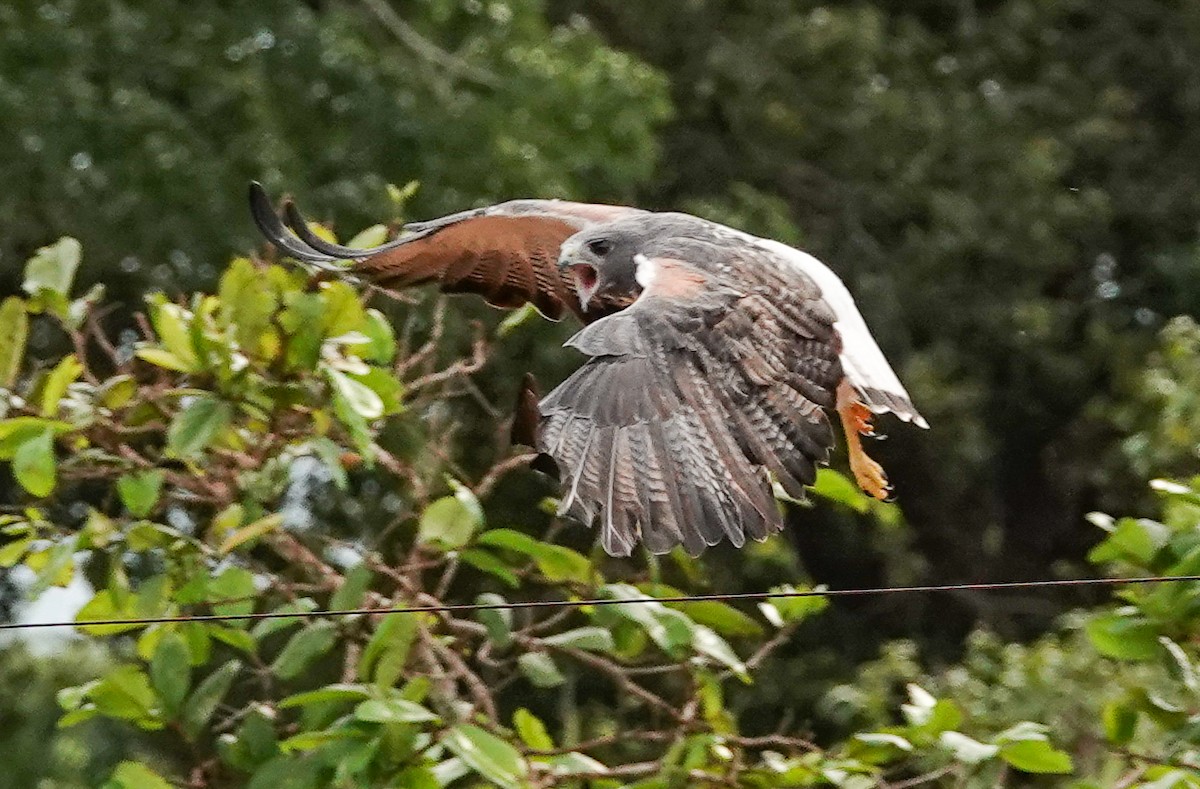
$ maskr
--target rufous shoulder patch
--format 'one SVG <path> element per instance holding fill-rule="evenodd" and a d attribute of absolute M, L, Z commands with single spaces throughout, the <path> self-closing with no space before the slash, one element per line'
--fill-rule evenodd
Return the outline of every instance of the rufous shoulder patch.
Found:
<path fill-rule="evenodd" d="M 637 265 L 637 281 L 643 288 L 643 294 L 647 296 L 676 299 L 688 299 L 699 295 L 703 290 L 707 282 L 707 278 L 684 261 L 675 258 L 663 257 L 649 258 L 639 255 L 634 257 Z"/>

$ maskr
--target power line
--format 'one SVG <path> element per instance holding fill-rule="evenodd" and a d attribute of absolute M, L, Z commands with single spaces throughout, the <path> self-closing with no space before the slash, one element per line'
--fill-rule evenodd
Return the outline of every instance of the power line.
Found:
<path fill-rule="evenodd" d="M 914 593 L 936 593 L 962 591 L 989 591 L 1087 586 L 1136 585 L 1200 581 L 1200 575 L 1125 578 L 1105 577 L 1097 578 L 907 586 L 848 589 L 719 593 L 626 599 L 618 598 L 602 598 L 575 600 L 514 601 L 499 603 L 450 604 L 432 606 L 386 607 L 356 609 L 173 616 L 75 621 L 13 623 L 0 623 L 0 631 L 67 627 L 126 626 L 171 623 L 234 621 L 423 613 L 467 613 L 476 611 L 621 605 L 648 603 L 729 602 L 734 601 L 821 597 L 843 597 Z"/>

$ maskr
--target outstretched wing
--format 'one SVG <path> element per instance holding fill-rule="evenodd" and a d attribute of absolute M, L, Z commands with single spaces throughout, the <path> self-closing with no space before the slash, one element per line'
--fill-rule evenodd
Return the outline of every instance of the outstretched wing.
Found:
<path fill-rule="evenodd" d="M 358 277 L 386 289 L 397 290 L 427 284 L 437 284 L 444 292 L 479 294 L 496 307 L 513 308 L 530 302 L 547 317 L 557 320 L 568 310 L 587 322 L 629 305 L 631 298 L 611 298 L 591 303 L 586 314 L 580 307 L 573 279 L 557 269 L 561 242 L 588 226 L 639 213 L 639 209 L 553 200 L 519 200 L 453 214 L 435 220 L 407 224 L 395 240 L 372 249 L 354 249 L 325 241 L 311 232 L 304 218 L 290 201 L 285 203 L 282 221 L 260 184 L 253 183 L 249 192 L 253 219 L 266 238 L 290 256 L 336 273 Z M 343 260 L 353 261 L 349 267 L 338 264 Z"/>
<path fill-rule="evenodd" d="M 837 319 L 836 327 L 842 339 L 841 359 L 846 376 L 862 402 L 874 413 L 892 413 L 902 420 L 927 429 L 929 424 L 916 408 L 909 394 L 886 359 L 867 326 L 850 293 L 840 278 L 822 262 L 805 252 L 772 240 L 754 238 L 755 242 L 774 254 L 782 262 L 805 273 L 813 279 L 821 289 L 823 297 L 833 310 Z"/>
<path fill-rule="evenodd" d="M 725 260 L 742 275 L 737 289 L 719 285 L 696 268 L 679 259 L 657 258 L 641 262 L 654 276 L 633 307 L 590 324 L 567 343 L 593 358 L 539 403 L 543 419 L 536 446 L 556 464 L 563 488 L 561 511 L 585 523 L 601 522 L 603 547 L 612 555 L 628 555 L 640 539 L 655 554 L 681 544 L 694 555 L 726 538 L 740 548 L 747 535 L 760 541 L 783 526 L 772 491 L 772 477 L 795 499 L 815 480 L 815 465 L 826 461 L 833 437 L 824 409 L 832 406 L 841 372 L 833 314 L 810 279 L 800 272 L 782 276 L 750 250 L 745 258 Z"/>

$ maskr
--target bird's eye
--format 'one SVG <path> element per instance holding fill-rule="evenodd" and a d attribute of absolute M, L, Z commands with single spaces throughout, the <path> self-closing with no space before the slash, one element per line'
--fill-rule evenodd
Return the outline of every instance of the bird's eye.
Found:
<path fill-rule="evenodd" d="M 601 238 L 588 241 L 587 246 L 590 252 L 598 256 L 603 256 L 609 253 L 613 247 L 611 243 L 608 239 Z"/>

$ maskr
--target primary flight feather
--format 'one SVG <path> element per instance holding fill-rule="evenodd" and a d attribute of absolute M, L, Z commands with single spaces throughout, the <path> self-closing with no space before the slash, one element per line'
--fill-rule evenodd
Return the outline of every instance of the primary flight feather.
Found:
<path fill-rule="evenodd" d="M 599 523 L 603 547 L 612 555 L 628 555 L 640 541 L 657 554 L 681 545 L 693 555 L 725 539 L 740 547 L 748 537 L 761 540 L 783 527 L 771 489 L 774 480 L 793 498 L 802 498 L 834 442 L 828 413 L 837 412 L 846 436 L 851 469 L 862 490 L 882 500 L 891 492 L 882 468 L 865 454 L 859 436 L 872 434 L 872 415 L 886 412 L 922 427 L 928 427 L 872 337 L 843 282 L 821 262 L 799 250 L 690 215 L 553 200 L 517 200 L 405 226 L 397 239 L 374 249 L 350 249 L 318 238 L 292 204 L 286 203 L 282 220 L 260 186 L 251 186 L 252 213 L 263 234 L 284 252 L 302 261 L 394 290 L 435 283 L 445 292 L 478 294 L 496 306 L 510 308 L 530 303 L 551 320 L 572 313 L 586 325 L 566 343 L 589 357 L 581 368 L 538 403 L 530 442 L 554 464 L 562 484 L 561 511 L 587 524 Z"/>

